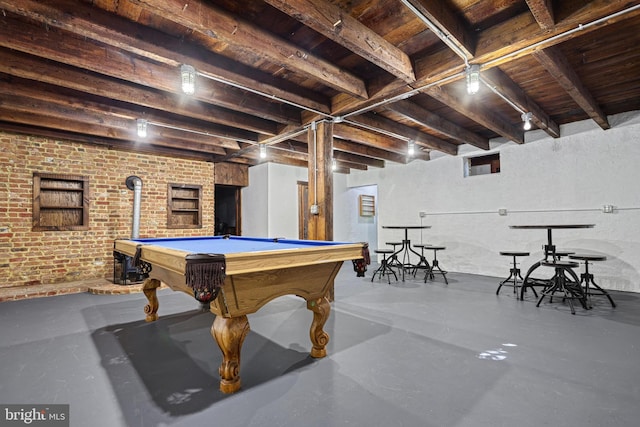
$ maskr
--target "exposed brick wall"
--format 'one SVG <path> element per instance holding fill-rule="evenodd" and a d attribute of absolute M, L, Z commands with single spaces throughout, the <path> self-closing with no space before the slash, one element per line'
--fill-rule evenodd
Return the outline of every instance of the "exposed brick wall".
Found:
<path fill-rule="evenodd" d="M 125 182 L 129 175 L 139 176 L 143 182 L 141 206 L 140 237 L 214 235 L 214 167 L 212 163 L 133 153 L 87 144 L 0 132 L 0 287 L 46 284 L 112 276 L 113 260 L 113 239 L 130 237 L 132 224 L 133 191 L 127 189 Z M 89 176 L 90 193 L 89 231 L 54 231 L 32 232 L 33 172 Z M 199 229 L 167 229 L 167 183 L 177 183 L 203 185 L 203 227 Z"/>

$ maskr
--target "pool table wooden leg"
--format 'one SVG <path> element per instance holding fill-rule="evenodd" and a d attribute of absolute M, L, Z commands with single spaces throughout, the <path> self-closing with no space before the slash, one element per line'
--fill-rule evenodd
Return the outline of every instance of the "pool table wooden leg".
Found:
<path fill-rule="evenodd" d="M 161 280 L 147 278 L 143 284 L 143 291 L 148 300 L 149 304 L 144 307 L 144 311 L 146 315 L 145 321 L 150 322 L 157 320 L 158 318 L 157 312 L 159 307 L 158 299 L 156 293 L 157 288 L 161 286 Z"/>
<path fill-rule="evenodd" d="M 220 385 L 220 390 L 224 393 L 233 393 L 239 390 L 241 385 L 239 372 L 240 370 L 240 354 L 243 342 L 250 328 L 248 320 L 246 315 L 228 318 L 217 315 L 214 320 L 211 330 L 211 332 L 223 354 L 223 360 L 219 368 L 219 374 L 221 378 Z"/>
<path fill-rule="evenodd" d="M 313 346 L 310 353 L 311 357 L 318 358 L 326 357 L 326 345 L 329 341 L 329 336 L 323 329 L 323 328 L 330 313 L 330 304 L 326 297 L 323 297 L 316 300 L 311 300 L 307 301 L 307 308 L 312 311 L 313 311 L 314 315 L 310 331 L 310 338 Z"/>

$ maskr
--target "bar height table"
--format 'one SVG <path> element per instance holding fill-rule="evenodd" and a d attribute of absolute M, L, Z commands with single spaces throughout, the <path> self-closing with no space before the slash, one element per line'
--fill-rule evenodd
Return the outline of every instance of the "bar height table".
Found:
<path fill-rule="evenodd" d="M 544 259 L 535 263 L 530 267 L 525 276 L 521 288 L 520 295 L 520 299 L 524 300 L 524 293 L 528 285 L 528 280 L 532 272 L 538 268 L 543 261 L 548 261 L 550 256 L 554 262 L 559 258 L 556 255 L 556 249 L 552 239 L 552 230 L 557 229 L 578 229 L 591 228 L 595 227 L 595 224 L 537 224 L 533 225 L 514 225 L 508 226 L 512 229 L 547 229 L 547 244 L 543 245 L 544 255 Z M 579 284 L 579 279 L 575 278 L 577 281 Z"/>
<path fill-rule="evenodd" d="M 432 227 L 425 225 L 401 226 L 397 226 L 391 225 L 389 226 L 382 226 L 382 228 L 387 229 L 404 229 L 404 239 L 401 246 L 391 257 L 392 259 L 395 255 L 399 259 L 402 264 L 402 280 L 405 281 L 405 272 L 406 268 L 413 268 L 414 266 L 410 261 L 410 253 L 412 252 L 420 258 L 422 255 L 411 248 L 411 244 L 408 235 L 408 230 L 423 229 L 427 229 Z M 402 253 L 402 257 L 401 259 L 397 256 Z"/>

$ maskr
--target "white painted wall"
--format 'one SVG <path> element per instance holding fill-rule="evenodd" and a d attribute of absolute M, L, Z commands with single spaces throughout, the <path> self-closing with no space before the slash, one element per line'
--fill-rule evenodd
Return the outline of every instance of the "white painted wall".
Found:
<path fill-rule="evenodd" d="M 372 249 L 384 246 L 384 242 L 402 239 L 401 231 L 382 229 L 382 225 L 431 225 L 431 229 L 411 232 L 411 241 L 445 245 L 447 250 L 438 254 L 442 266 L 451 271 L 499 276 L 509 275 L 509 259 L 498 254 L 502 250 L 526 250 L 533 254 L 523 260 L 523 268 L 540 259 L 546 238 L 545 230 L 512 230 L 508 225 L 543 223 L 595 223 L 594 229 L 554 231 L 554 241 L 559 249 L 607 255 L 608 260 L 594 265 L 593 270 L 599 284 L 605 288 L 640 292 L 640 190 L 636 187 L 640 177 L 640 111 L 610 117 L 611 129 L 603 131 L 590 120 L 561 127 L 562 138 L 553 139 L 541 131 L 527 132 L 525 144 L 520 146 L 498 140 L 492 142 L 492 151 L 499 151 L 501 156 L 501 173 L 463 178 L 463 156 L 479 152 L 466 145 L 458 156 L 434 155 L 429 162 L 415 161 L 407 165 L 389 164 L 385 168 L 334 175 L 334 240 L 369 241 Z M 307 169 L 268 163 L 250 168 L 250 186 L 243 190 L 243 229 L 245 235 L 297 237 L 297 180 L 307 181 Z M 376 194 L 378 214 L 370 222 L 362 221 L 357 212 L 357 194 Z M 602 205 L 617 206 L 613 214 L 602 213 Z M 507 216 L 497 215 L 500 208 L 507 208 Z M 426 217 L 420 218 L 419 211 L 426 211 Z"/>
<path fill-rule="evenodd" d="M 374 196 L 377 203 L 377 185 L 371 185 L 363 186 L 352 188 L 348 188 L 346 184 L 348 175 L 342 174 L 336 174 L 334 177 L 334 240 L 338 241 L 357 242 L 369 242 L 371 252 L 377 248 L 377 215 L 370 217 L 361 217 L 359 214 L 359 195 L 370 195 Z M 340 182 L 340 186 L 336 185 Z"/>
<path fill-rule="evenodd" d="M 522 259 L 524 268 L 539 259 L 546 236 L 545 230 L 512 230 L 508 225 L 546 223 L 595 223 L 594 229 L 554 231 L 554 242 L 559 249 L 607 255 L 608 260 L 594 265 L 593 269 L 601 286 L 612 289 L 640 292 L 640 199 L 638 163 L 640 159 L 640 111 L 610 117 L 611 129 L 604 131 L 590 121 L 561 126 L 561 138 L 553 139 L 541 131 L 527 132 L 525 145 L 492 141 L 492 151 L 501 151 L 501 174 L 463 177 L 463 156 L 441 156 L 428 162 L 413 162 L 408 165 L 390 165 L 383 169 L 353 172 L 348 179 L 350 187 L 373 182 L 378 184 L 379 206 L 379 226 L 387 225 L 420 224 L 419 211 L 427 212 L 422 224 L 433 226 L 423 233 L 427 243 L 446 245 L 447 250 L 438 254 L 442 266 L 452 271 L 499 276 L 509 275 L 508 258 L 499 256 L 500 250 L 524 250 L 533 253 L 529 258 Z M 399 239 L 398 231 L 379 228 L 378 244 Z M 613 214 L 602 214 L 602 207 L 608 203 L 617 207 Z M 498 216 L 499 208 L 507 209 L 507 216 Z M 414 232 L 412 240 L 420 239 L 419 232 Z M 478 153 L 470 149 L 464 154 Z"/>
<path fill-rule="evenodd" d="M 297 181 L 307 181 L 307 168 L 302 168 L 272 163 L 264 163 L 259 165 L 249 168 L 249 186 L 242 190 L 242 203 L 243 235 L 257 237 L 284 237 L 294 239 L 298 238 L 298 207 Z"/>
<path fill-rule="evenodd" d="M 269 164 L 265 163 L 249 168 L 249 186 L 242 189 L 241 194 L 242 226 L 242 234 L 246 236 L 259 237 L 272 237 L 269 231 L 269 178 L 268 174 L 269 170 Z"/>
<path fill-rule="evenodd" d="M 242 204 L 243 234 L 247 236 L 266 237 L 279 237 L 298 238 L 298 218 L 297 214 L 298 204 L 297 181 L 308 182 L 308 172 L 306 168 L 302 168 L 272 163 L 265 163 L 249 168 L 249 186 L 242 190 Z M 346 187 L 347 174 L 334 174 L 334 240 L 350 242 L 361 241 L 370 242 L 375 247 L 377 236 L 377 217 L 367 218 L 359 217 L 358 204 L 358 195 L 364 194 L 377 196 L 377 187 L 373 185 L 350 189 Z"/>

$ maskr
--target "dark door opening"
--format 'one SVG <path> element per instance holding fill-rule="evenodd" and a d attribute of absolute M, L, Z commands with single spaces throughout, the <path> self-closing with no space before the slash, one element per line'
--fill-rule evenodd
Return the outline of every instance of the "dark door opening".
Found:
<path fill-rule="evenodd" d="M 241 187 L 222 185 L 215 185 L 215 192 L 214 196 L 215 204 L 215 235 L 222 235 L 227 234 L 236 235 L 241 235 L 241 196 L 240 198 Z"/>

